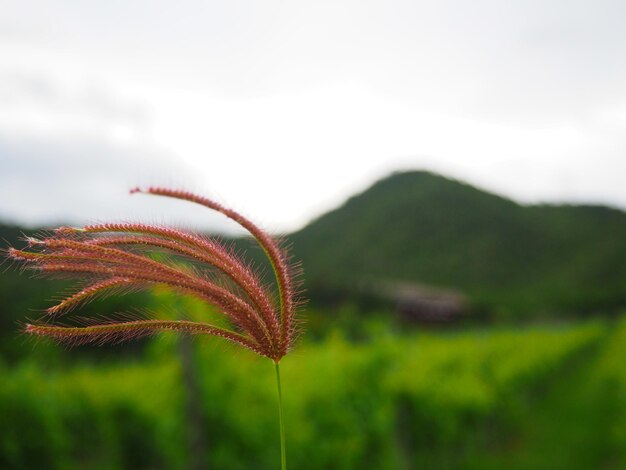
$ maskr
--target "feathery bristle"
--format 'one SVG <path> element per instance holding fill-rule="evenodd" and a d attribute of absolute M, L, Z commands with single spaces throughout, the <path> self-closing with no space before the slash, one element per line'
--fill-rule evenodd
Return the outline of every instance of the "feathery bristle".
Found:
<path fill-rule="evenodd" d="M 129 284 L 133 281 L 127 278 L 113 278 L 92 284 L 84 288 L 63 300 L 58 304 L 47 309 L 47 313 L 50 315 L 55 315 L 65 311 L 67 311 L 84 301 L 94 297 L 103 291 L 110 290 L 116 287 Z"/>
<path fill-rule="evenodd" d="M 210 324 L 181 321 L 148 320 L 114 321 L 79 327 L 70 326 L 26 325 L 25 332 L 73 344 L 118 342 L 164 330 L 173 330 L 221 337 L 278 362 L 291 349 L 298 325 L 295 318 L 298 267 L 291 262 L 283 246 L 242 215 L 215 202 L 188 192 L 156 188 L 147 189 L 133 188 L 131 194 L 141 192 L 194 202 L 221 213 L 238 223 L 252 234 L 266 253 L 276 278 L 278 307 L 272 302 L 272 296 L 257 273 L 231 249 L 216 240 L 174 228 L 135 223 L 117 223 L 89 225 L 82 228 L 60 227 L 51 234 L 24 238 L 31 251 L 9 248 L 6 252 L 8 258 L 45 273 L 93 280 L 46 311 L 52 315 L 64 312 L 96 297 L 129 287 L 140 289 L 157 284 L 194 296 L 218 307 L 238 331 L 230 331 Z M 150 257 L 151 249 L 166 250 L 172 257 Z M 217 272 L 223 277 L 208 275 Z"/>
<path fill-rule="evenodd" d="M 149 194 L 170 197 L 190 201 L 221 213 L 237 223 L 251 233 L 266 253 L 276 277 L 279 292 L 281 324 L 281 351 L 284 356 L 290 348 L 293 338 L 291 333 L 293 320 L 295 312 L 294 298 L 295 294 L 289 273 L 288 263 L 284 252 L 279 248 L 278 243 L 251 221 L 232 209 L 227 208 L 216 202 L 198 195 L 185 191 L 154 187 L 150 187 L 144 191 L 137 187 L 132 193 L 142 192 Z"/>

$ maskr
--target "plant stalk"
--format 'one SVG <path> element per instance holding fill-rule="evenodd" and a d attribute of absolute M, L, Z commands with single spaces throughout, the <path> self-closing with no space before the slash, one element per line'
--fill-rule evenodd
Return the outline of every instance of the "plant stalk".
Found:
<path fill-rule="evenodd" d="M 282 396 L 280 376 L 279 367 L 279 363 L 275 363 L 276 378 L 277 382 L 278 400 L 279 416 L 280 430 L 281 452 L 281 469 L 286 470 L 286 454 L 285 435 L 285 431 L 283 411 Z"/>

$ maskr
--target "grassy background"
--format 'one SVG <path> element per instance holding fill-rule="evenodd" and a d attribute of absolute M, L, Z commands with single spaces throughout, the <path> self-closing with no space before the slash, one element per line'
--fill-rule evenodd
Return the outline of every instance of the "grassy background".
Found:
<path fill-rule="evenodd" d="M 460 332 L 425 332 L 400 335 L 378 324 L 371 328 L 372 335 L 358 343 L 351 342 L 338 330 L 317 342 L 305 341 L 282 363 L 290 467 L 300 469 L 419 468 L 619 468 L 626 464 L 626 322 L 597 321 L 584 324 L 519 328 L 478 329 Z M 142 355 L 131 361 L 55 360 L 25 360 L 18 365 L 2 367 L 0 447 L 0 468 L 188 468 L 192 459 L 178 336 L 167 334 L 148 343 Z M 196 338 L 192 347 L 203 399 L 197 412 L 206 431 L 204 447 L 193 459 L 221 469 L 276 468 L 279 456 L 276 395 L 272 363 L 248 353 L 231 351 L 216 339 Z"/>
<path fill-rule="evenodd" d="M 296 350 L 282 361 L 289 466 L 295 469 L 529 468 L 548 469 L 626 468 L 626 267 L 626 214 L 606 207 L 522 206 L 463 184 L 421 171 L 393 175 L 291 236 L 297 257 L 303 260 L 310 306 L 303 315 L 308 326 Z M 280 462 L 274 364 L 212 338 L 192 338 L 166 334 L 152 339 L 102 348 L 81 347 L 68 350 L 45 341 L 34 341 L 19 334 L 20 323 L 36 317 L 69 285 L 21 275 L 7 265 L 0 277 L 0 468 L 275 469 Z M 385 281 L 407 281 L 459 291 L 468 299 L 466 321 L 438 327 L 398 322 L 392 304 L 366 294 L 372 286 Z M 152 292 L 97 301 L 82 308 L 79 316 L 105 315 L 148 308 L 157 316 L 203 320 L 217 315 L 203 304 L 156 289 Z M 19 227 L 0 226 L 0 238 L 19 247 Z"/>

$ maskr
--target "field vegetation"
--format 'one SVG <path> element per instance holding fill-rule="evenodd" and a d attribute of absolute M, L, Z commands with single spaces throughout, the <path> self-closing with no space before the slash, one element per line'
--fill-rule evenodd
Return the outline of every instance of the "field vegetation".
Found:
<path fill-rule="evenodd" d="M 349 341 L 339 329 L 317 341 L 306 340 L 284 361 L 285 405 L 291 466 L 302 469 L 401 468 L 498 468 L 502 465 L 523 467 L 524 462 L 551 462 L 554 466 L 533 468 L 585 468 L 575 464 L 587 461 L 591 467 L 626 464 L 626 408 L 626 322 L 595 321 L 582 324 L 520 328 L 478 329 L 456 332 L 415 332 L 400 335 L 377 321 L 359 342 Z M 26 360 L 12 367 L 3 366 L 0 390 L 3 424 L 0 430 L 0 467 L 11 468 L 188 468 L 190 424 L 184 410 L 187 391 L 182 380 L 179 340 L 166 334 L 145 344 L 143 353 L 134 360 L 116 361 L 90 358 Z M 207 433 L 205 445 L 194 458 L 219 469 L 274 468 L 277 456 L 274 375 L 268 364 L 248 352 L 224 351 L 223 343 L 204 339 L 194 341 L 193 351 L 202 397 L 200 414 Z"/>
<path fill-rule="evenodd" d="M 626 468 L 626 217 L 622 211 L 598 206 L 523 206 L 472 187 L 425 172 L 396 173 L 290 236 L 296 257 L 303 261 L 307 293 L 306 331 L 295 350 L 281 362 L 289 465 L 293 469 L 502 469 L 553 469 Z M 222 340 L 162 334 L 154 338 L 102 348 L 82 346 L 68 350 L 53 343 L 28 339 L 18 332 L 26 321 L 37 318 L 69 284 L 32 278 L 8 268 L 0 272 L 0 468 L 187 469 L 275 469 L 279 456 L 275 379 L 271 362 L 225 345 Z M 459 291 L 467 300 L 464 319 L 443 328 L 399 321 L 395 302 L 371 294 L 378 284 L 400 281 Z M 216 320 L 216 314 L 194 300 L 156 290 L 98 301 L 82 307 L 79 316 L 94 317 L 147 309 L 166 319 Z M 0 224 L 0 239 L 19 248 L 20 228 Z M 253 256 L 264 254 L 250 250 L 249 239 L 234 242 Z"/>

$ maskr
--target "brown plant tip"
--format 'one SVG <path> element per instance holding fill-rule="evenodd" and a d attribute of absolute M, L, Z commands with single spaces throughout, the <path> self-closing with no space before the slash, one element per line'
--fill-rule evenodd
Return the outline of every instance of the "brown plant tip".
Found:
<path fill-rule="evenodd" d="M 58 228 L 49 236 L 41 238 L 26 237 L 28 251 L 11 247 L 6 250 L 7 257 L 27 267 L 52 275 L 61 275 L 86 281 L 81 288 L 46 310 L 49 315 L 60 314 L 100 296 L 148 288 L 154 285 L 166 286 L 175 291 L 193 296 L 217 307 L 231 323 L 233 329 L 222 328 L 208 323 L 152 320 L 106 322 L 102 324 L 79 327 L 26 324 L 25 331 L 30 334 L 49 337 L 74 344 L 113 342 L 130 339 L 163 330 L 181 331 L 218 336 L 278 362 L 293 346 L 296 327 L 297 287 L 295 280 L 296 267 L 289 262 L 289 257 L 277 241 L 244 216 L 209 199 L 184 191 L 153 187 L 143 190 L 137 187 L 130 190 L 130 194 L 141 193 L 169 197 L 196 203 L 223 214 L 245 228 L 257 241 L 267 256 L 276 278 L 277 294 L 273 294 L 250 265 L 215 239 L 168 227 L 135 223 L 117 223 Z M 154 251 L 167 252 L 169 256 L 153 257 Z"/>

